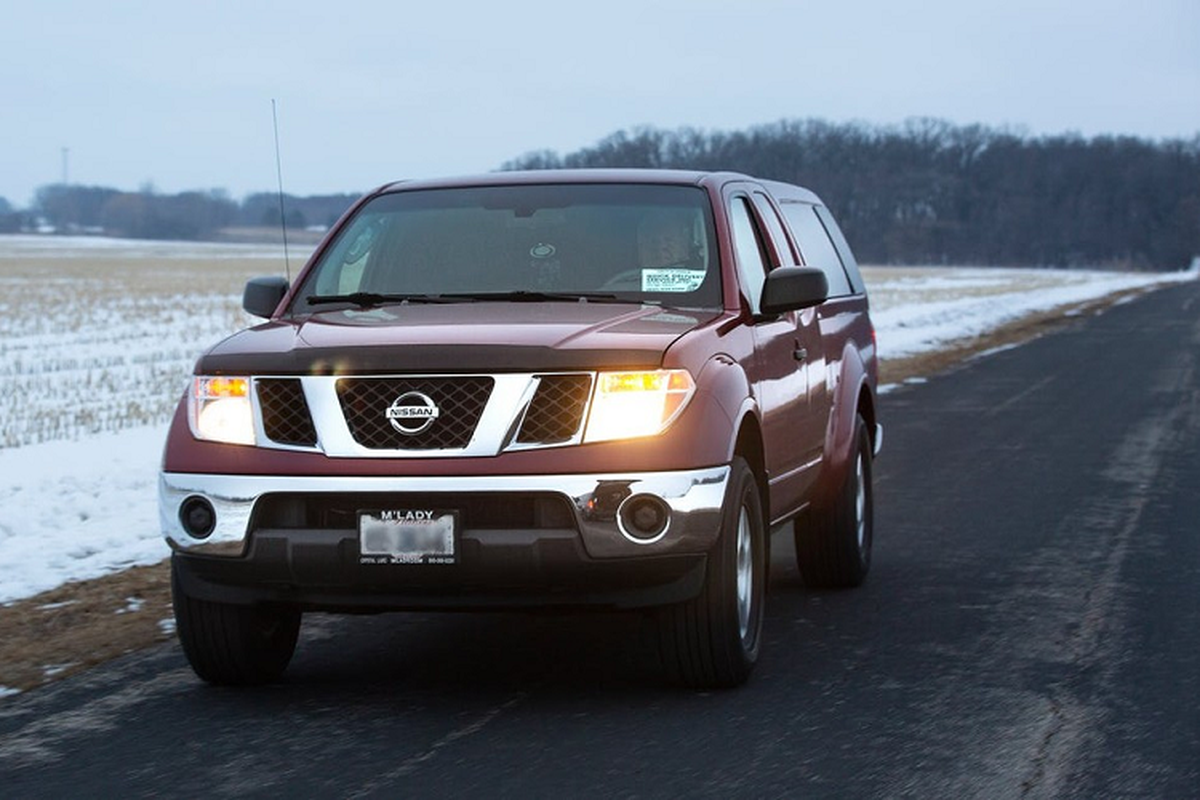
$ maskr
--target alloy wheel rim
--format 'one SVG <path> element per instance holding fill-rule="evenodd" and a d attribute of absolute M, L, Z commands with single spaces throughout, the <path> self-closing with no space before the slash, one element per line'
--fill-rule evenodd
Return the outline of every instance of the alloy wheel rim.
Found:
<path fill-rule="evenodd" d="M 857 544 L 861 553 L 865 546 L 866 528 L 866 496 L 865 473 L 863 456 L 861 452 L 857 455 L 855 473 L 856 489 L 855 504 Z"/>
<path fill-rule="evenodd" d="M 753 563 L 752 540 L 747 510 L 743 507 L 740 512 L 737 531 L 736 558 L 737 596 L 739 630 L 742 641 L 746 640 L 750 632 L 753 592 Z"/>

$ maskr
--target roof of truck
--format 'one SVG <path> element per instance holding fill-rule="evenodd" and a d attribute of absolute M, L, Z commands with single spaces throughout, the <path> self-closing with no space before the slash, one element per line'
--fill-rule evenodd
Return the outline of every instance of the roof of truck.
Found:
<path fill-rule="evenodd" d="M 380 192 L 404 191 L 479 186 L 522 185 L 585 183 L 615 183 L 671 184 L 701 186 L 738 181 L 753 181 L 765 186 L 781 200 L 785 197 L 813 202 L 820 202 L 815 194 L 799 186 L 757 178 L 737 172 L 626 168 L 620 169 L 563 169 L 496 172 L 472 175 L 407 180 L 390 183 L 380 188 Z"/>

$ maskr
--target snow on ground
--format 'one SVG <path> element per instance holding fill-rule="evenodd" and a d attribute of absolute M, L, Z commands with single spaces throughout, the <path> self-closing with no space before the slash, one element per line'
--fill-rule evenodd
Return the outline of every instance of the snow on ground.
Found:
<path fill-rule="evenodd" d="M 1024 316 L 1085 302 L 1114 293 L 1197 278 L 1197 272 L 1155 273 L 978 268 L 936 268 L 910 269 L 877 268 L 866 270 L 873 320 L 877 328 L 880 359 L 905 357 L 936 350 L 953 341 L 977 336 Z"/>
<path fill-rule="evenodd" d="M 170 553 L 160 534 L 156 502 L 157 471 L 167 426 L 161 424 L 80 438 L 0 450 L 0 604 L 57 587 L 67 581 L 97 577 L 137 565 L 158 563 Z"/>
<path fill-rule="evenodd" d="M 0 395 L 18 395 L 21 406 L 39 402 L 28 393 L 44 366 L 62 362 L 62 384 L 47 382 L 48 401 L 61 392 L 53 387 L 77 384 L 83 367 L 122 370 L 127 361 L 138 366 L 112 383 L 121 390 L 110 396 L 103 380 L 91 383 L 91 393 L 125 403 L 129 384 L 146 381 L 145 364 L 158 361 L 163 347 L 176 374 L 159 376 L 151 383 L 173 389 L 164 403 L 123 417 L 119 429 L 93 433 L 83 423 L 67 427 L 44 442 L 28 431 L 16 446 L 0 447 L 0 604 L 42 593 L 69 581 L 97 577 L 135 565 L 156 563 L 170 554 L 160 536 L 157 512 L 157 472 L 166 429 L 166 417 L 188 375 L 191 356 L 236 320 L 236 297 L 222 284 L 211 289 L 221 295 L 216 302 L 198 297 L 183 304 L 199 314 L 157 317 L 158 343 L 135 359 L 146 328 L 138 325 L 128 334 L 112 337 L 113 315 L 131 321 L 150 314 L 146 310 L 120 305 L 130 302 L 126 292 L 116 292 L 109 301 L 100 293 L 86 293 L 92 307 L 72 331 L 43 332 L 26 347 L 19 345 L 20 330 L 9 330 L 0 344 Z M 935 350 L 953 340 L 977 335 L 1023 315 L 1166 281 L 1196 279 L 1197 272 L 1153 275 L 1025 270 L 924 268 L 918 269 L 866 268 L 881 357 L 897 357 Z M 197 256 L 193 244 L 157 250 L 145 263 Z M 78 363 L 81 351 L 94 347 L 109 334 L 112 353 L 90 353 L 88 365 Z M 168 308 L 180 306 L 180 298 L 164 293 L 158 300 Z M 95 245 L 100 249 L 114 246 L 103 240 Z M 244 278 L 234 270 L 228 274 L 240 282 Z M 197 331 L 196 317 L 208 320 Z M 151 294 L 163 288 L 155 282 Z"/>
<path fill-rule="evenodd" d="M 283 257 L 282 245 L 266 244 L 247 244 L 180 241 L 141 240 L 94 236 L 69 236 L 23 235 L 0 235 L 0 250 L 5 256 L 29 258 L 52 258 L 56 259 L 81 257 L 96 259 L 133 257 L 138 258 L 155 258 L 278 259 Z M 296 246 L 293 242 L 289 247 L 291 257 L 305 258 L 313 249 L 311 245 Z"/>

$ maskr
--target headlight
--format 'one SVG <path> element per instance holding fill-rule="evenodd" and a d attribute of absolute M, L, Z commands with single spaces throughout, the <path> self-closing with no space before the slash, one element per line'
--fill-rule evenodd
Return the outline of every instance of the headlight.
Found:
<path fill-rule="evenodd" d="M 190 420 L 193 434 L 200 439 L 237 444 L 255 444 L 253 416 L 249 393 L 250 381 L 248 377 L 201 376 L 194 378 L 190 401 Z"/>
<path fill-rule="evenodd" d="M 665 430 L 684 408 L 695 390 L 694 380 L 686 370 L 659 370 L 646 372 L 611 372 L 598 374 L 584 441 L 591 442 L 656 435 Z"/>

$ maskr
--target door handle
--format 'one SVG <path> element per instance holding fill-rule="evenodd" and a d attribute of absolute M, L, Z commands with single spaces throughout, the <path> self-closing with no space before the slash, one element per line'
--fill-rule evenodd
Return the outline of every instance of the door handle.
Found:
<path fill-rule="evenodd" d="M 807 360 L 808 353 L 806 348 L 799 347 L 793 350 L 793 358 L 797 361 L 802 363 Z"/>

